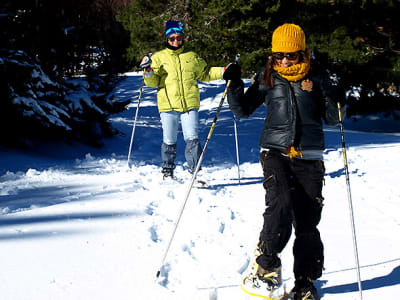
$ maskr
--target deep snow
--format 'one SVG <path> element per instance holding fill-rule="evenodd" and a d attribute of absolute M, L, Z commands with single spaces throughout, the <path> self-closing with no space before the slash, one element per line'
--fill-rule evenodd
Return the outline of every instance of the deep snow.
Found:
<path fill-rule="evenodd" d="M 155 278 L 190 181 L 185 169 L 183 138 L 179 137 L 176 175 L 184 180 L 173 184 L 163 182 L 160 173 L 160 146 L 162 133 L 155 101 L 156 89 L 144 88 L 131 158 L 132 168 L 127 167 L 127 154 L 141 78 L 139 74 L 130 73 L 113 92 L 118 99 L 133 99 L 129 109 L 111 117 L 112 124 L 121 131 L 120 135 L 105 141 L 104 148 L 98 149 L 78 144 L 50 144 L 37 146 L 31 151 L 19 151 L 0 148 L 0 298 L 10 300 L 41 299 L 73 300 L 80 299 L 211 299 L 216 300 L 249 299 L 240 289 L 240 279 L 252 256 L 261 227 L 264 208 L 264 194 L 261 169 L 258 162 L 258 140 L 266 109 L 260 108 L 252 118 L 238 121 L 241 185 L 238 179 L 232 114 L 225 103 L 204 157 L 202 175 L 210 183 L 210 188 L 192 190 L 158 283 Z M 400 134 L 370 133 L 345 129 L 345 133 L 363 288 L 363 299 L 397 299 L 400 291 L 400 233 L 398 169 L 400 162 Z M 323 299 L 359 299 L 339 129 L 335 127 L 325 127 L 327 149 L 324 154 L 326 173 L 324 190 L 325 204 L 319 228 L 325 245 L 325 271 L 316 284 Z M 203 145 L 224 89 L 223 80 L 200 84 L 202 97 L 200 138 Z M 293 282 L 291 241 L 282 254 L 283 275 L 289 290 Z"/>

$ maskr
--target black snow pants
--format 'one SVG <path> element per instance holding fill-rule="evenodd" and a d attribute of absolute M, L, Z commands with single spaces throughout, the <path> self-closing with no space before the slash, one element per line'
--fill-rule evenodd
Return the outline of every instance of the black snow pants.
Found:
<path fill-rule="evenodd" d="M 296 279 L 302 278 L 318 279 L 322 274 L 324 257 L 323 252 L 323 246 L 317 226 L 320 222 L 323 202 L 322 191 L 325 170 L 323 162 L 319 160 L 290 159 L 278 150 L 271 150 L 261 152 L 260 159 L 264 176 L 263 185 L 266 191 L 265 201 L 266 207 L 264 214 L 264 222 L 259 241 L 259 247 L 261 255 L 257 257 L 257 263 L 265 269 L 269 269 L 280 266 L 281 262 L 278 256 L 288 243 L 293 226 L 295 230 L 295 239 L 293 248 L 294 262 L 294 274 Z"/>

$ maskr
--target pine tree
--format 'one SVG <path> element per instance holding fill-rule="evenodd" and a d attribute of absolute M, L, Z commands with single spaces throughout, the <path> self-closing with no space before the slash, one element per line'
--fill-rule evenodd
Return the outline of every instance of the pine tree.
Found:
<path fill-rule="evenodd" d="M 386 0 L 293 0 L 281 1 L 235 0 L 220 1 L 212 0 L 187 1 L 181 0 L 172 2 L 164 1 L 145 1 L 133 0 L 129 8 L 119 15 L 118 19 L 123 23 L 125 29 L 131 32 L 131 44 L 129 48 L 127 58 L 136 64 L 146 52 L 153 52 L 164 48 L 164 23 L 171 18 L 181 20 L 185 26 L 185 46 L 197 52 L 212 65 L 225 65 L 232 61 L 237 53 L 241 53 L 241 61 L 243 76 L 248 76 L 263 67 L 271 51 L 271 41 L 273 30 L 282 23 L 294 23 L 300 25 L 306 33 L 307 45 L 313 52 L 316 58 L 314 62 L 338 75 L 343 86 L 347 89 L 361 85 L 365 91 L 362 98 L 369 97 L 375 93 L 387 93 L 398 89 L 400 78 L 400 23 L 396 21 L 400 12 L 400 1 Z"/>

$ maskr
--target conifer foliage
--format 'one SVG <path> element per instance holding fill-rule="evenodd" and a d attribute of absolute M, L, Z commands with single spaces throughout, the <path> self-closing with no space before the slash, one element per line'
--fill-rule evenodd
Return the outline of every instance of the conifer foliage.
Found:
<path fill-rule="evenodd" d="M 136 64 L 145 53 L 157 51 L 164 46 L 164 22 L 169 19 L 180 19 L 185 25 L 185 46 L 193 49 L 213 65 L 225 65 L 234 59 L 236 53 L 241 53 L 242 70 L 247 77 L 264 66 L 270 51 L 272 32 L 278 26 L 284 23 L 295 23 L 301 26 L 306 33 L 308 46 L 313 52 L 316 58 L 314 63 L 327 68 L 339 77 L 346 90 L 361 89 L 362 93 L 349 93 L 349 101 L 352 107 L 349 112 L 354 113 L 370 110 L 360 108 L 374 102 L 372 111 L 385 111 L 399 108 L 400 56 L 400 23 L 396 21 L 400 13 L 400 2 L 391 0 L 299 0 L 277 1 L 247 0 L 151 1 L 132 0 L 130 5 L 118 17 L 125 29 L 131 33 L 131 43 L 127 52 L 127 58 Z"/>
<path fill-rule="evenodd" d="M 123 55 L 129 40 L 128 34 L 114 18 L 119 10 L 128 4 L 123 0 L 68 0 L 53 1 L 49 0 L 21 1 L 4 0 L 0 9 L 0 26 L 2 30 L 0 34 L 0 125 L 3 129 L 0 135 L 0 143 L 10 145 L 28 145 L 34 139 L 77 139 L 98 146 L 104 136 L 115 133 L 107 124 L 107 117 L 110 113 L 125 108 L 119 103 L 115 103 L 107 98 L 107 92 L 111 89 L 114 82 L 113 75 L 120 71 L 127 70 Z M 85 74 L 85 78 L 78 77 Z"/>

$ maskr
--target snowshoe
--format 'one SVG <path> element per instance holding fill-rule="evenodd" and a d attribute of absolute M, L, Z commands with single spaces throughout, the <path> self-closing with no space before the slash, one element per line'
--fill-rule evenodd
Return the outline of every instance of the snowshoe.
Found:
<path fill-rule="evenodd" d="M 207 182 L 204 177 L 200 174 L 200 176 L 198 173 L 197 175 L 194 182 L 194 187 L 200 189 L 205 189 L 209 187 L 208 183 Z"/>
<path fill-rule="evenodd" d="M 193 186 L 195 188 L 201 189 L 203 188 L 205 189 L 209 187 L 208 183 L 207 182 L 203 177 L 202 175 L 201 168 L 200 169 L 196 175 L 196 177 L 194 181 Z M 191 168 L 189 170 L 188 168 L 189 175 L 190 173 L 190 178 L 193 179 L 194 170 Z"/>
<path fill-rule="evenodd" d="M 285 287 L 282 283 L 281 267 L 274 268 L 270 270 L 266 270 L 256 263 L 255 259 L 249 266 L 242 281 L 241 286 L 242 290 L 251 296 L 262 297 L 269 300 L 278 300 L 287 295 Z M 256 258 L 259 254 L 259 251 L 256 249 Z"/>

